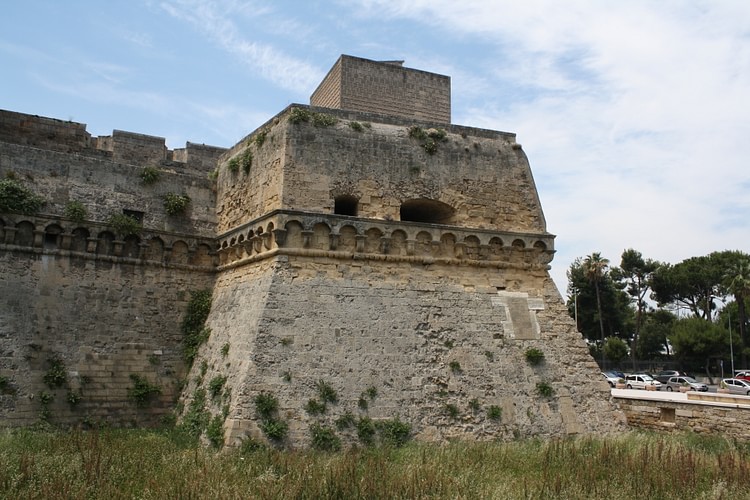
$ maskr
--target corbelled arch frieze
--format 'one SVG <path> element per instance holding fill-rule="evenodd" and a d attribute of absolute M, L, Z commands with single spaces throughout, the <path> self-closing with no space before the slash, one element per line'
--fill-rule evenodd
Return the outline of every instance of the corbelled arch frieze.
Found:
<path fill-rule="evenodd" d="M 339 258 L 364 257 L 411 260 L 420 259 L 480 265 L 497 265 L 548 266 L 554 253 L 554 236 L 549 234 L 505 232 L 460 228 L 453 226 L 360 218 L 289 211 L 277 211 L 221 235 L 218 240 L 220 266 L 233 266 L 282 253 Z"/>
<path fill-rule="evenodd" d="M 0 220 L 0 247 L 9 251 L 33 252 L 91 259 L 99 259 L 167 266 L 184 266 L 209 270 L 215 269 L 217 262 L 215 244 L 215 239 L 190 236 L 166 232 L 143 229 L 140 235 L 130 235 L 120 238 L 105 224 L 90 221 L 78 222 L 55 217 L 12 215 Z"/>

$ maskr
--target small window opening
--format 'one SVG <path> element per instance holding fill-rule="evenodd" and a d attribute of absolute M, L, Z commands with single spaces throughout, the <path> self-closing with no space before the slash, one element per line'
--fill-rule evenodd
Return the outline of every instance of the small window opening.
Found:
<path fill-rule="evenodd" d="M 343 195 L 335 198 L 334 203 L 334 214 L 352 216 L 357 216 L 358 200 L 356 197 L 348 195 Z"/>
<path fill-rule="evenodd" d="M 660 417 L 661 422 L 668 423 L 675 423 L 675 408 L 666 408 L 662 407 L 660 410 Z"/>
<path fill-rule="evenodd" d="M 59 235 L 56 233 L 45 233 L 44 236 L 44 245 L 43 245 L 45 249 L 53 249 L 58 247 L 58 243 Z"/>
<path fill-rule="evenodd" d="M 145 212 L 133 210 L 123 209 L 123 214 L 130 217 L 134 219 L 139 223 L 143 224 L 144 213 Z"/>
<path fill-rule="evenodd" d="M 450 205 L 434 200 L 421 198 L 408 200 L 403 203 L 400 208 L 400 221 L 406 221 L 440 224 L 448 224 L 453 222 L 455 211 Z"/>

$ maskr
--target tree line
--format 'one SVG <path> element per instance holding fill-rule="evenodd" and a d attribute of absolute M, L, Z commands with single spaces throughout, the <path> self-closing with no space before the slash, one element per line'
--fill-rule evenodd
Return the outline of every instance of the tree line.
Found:
<path fill-rule="evenodd" d="M 750 348 L 747 332 L 747 312 L 750 298 L 750 255 L 740 251 L 722 251 L 686 259 L 676 264 L 666 263 L 643 257 L 642 252 L 628 248 L 621 254 L 619 267 L 597 252 L 576 259 L 568 269 L 567 308 L 588 344 L 592 353 L 603 369 L 653 369 L 666 366 L 716 376 L 721 371 L 728 373 L 733 365 L 737 369 L 749 368 Z"/>

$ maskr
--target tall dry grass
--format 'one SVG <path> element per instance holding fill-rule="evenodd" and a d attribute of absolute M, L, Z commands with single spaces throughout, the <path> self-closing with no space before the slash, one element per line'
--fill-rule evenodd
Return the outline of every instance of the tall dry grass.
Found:
<path fill-rule="evenodd" d="M 310 451 L 285 451 L 266 448 L 216 451 L 195 444 L 174 433 L 137 430 L 116 430 L 57 432 L 23 430 L 0 432 L 0 498 L 90 499 L 197 499 L 201 498 L 242 499 L 330 498 L 351 499 L 433 498 L 564 499 L 750 499 L 750 448 L 721 438 L 705 438 L 689 434 L 671 436 L 636 433 L 610 438 L 585 438 L 548 441 L 530 440 L 505 443 L 452 443 L 444 446 L 414 443 L 401 448 L 359 448 L 330 454 Z"/>

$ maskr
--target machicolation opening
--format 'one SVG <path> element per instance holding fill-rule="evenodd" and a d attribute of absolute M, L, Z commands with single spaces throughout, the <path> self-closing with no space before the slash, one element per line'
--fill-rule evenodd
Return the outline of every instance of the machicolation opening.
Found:
<path fill-rule="evenodd" d="M 453 218 L 455 213 L 455 209 L 449 205 L 436 200 L 421 198 L 408 200 L 403 203 L 400 208 L 400 221 L 406 221 L 439 224 L 449 224 L 453 222 Z"/>

